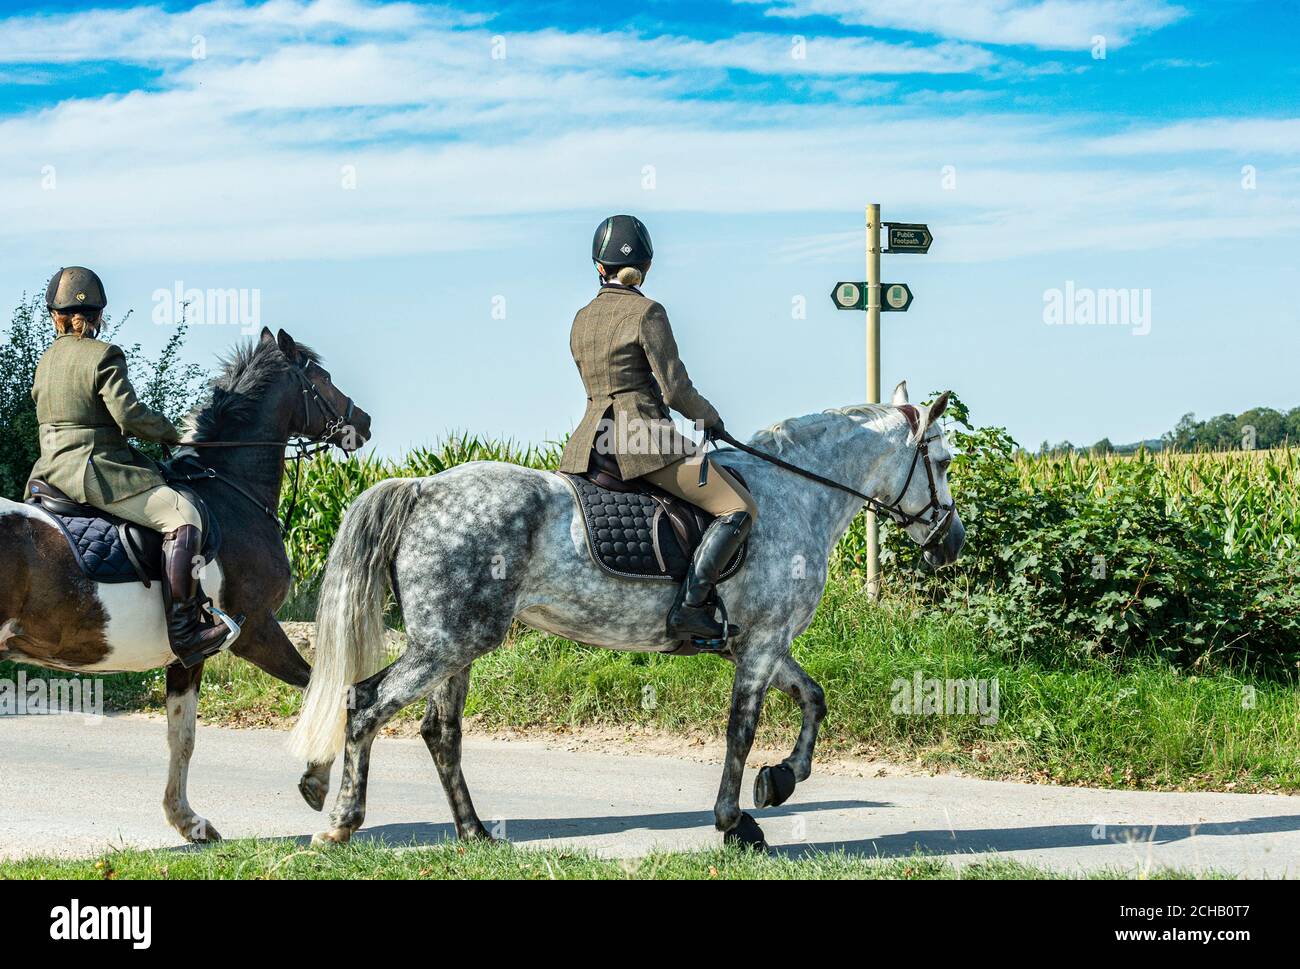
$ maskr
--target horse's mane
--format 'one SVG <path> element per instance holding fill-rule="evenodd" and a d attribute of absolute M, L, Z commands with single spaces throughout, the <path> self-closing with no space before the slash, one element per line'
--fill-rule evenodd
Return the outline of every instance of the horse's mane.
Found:
<path fill-rule="evenodd" d="M 238 345 L 228 357 L 221 358 L 222 370 L 211 382 L 209 399 L 195 408 L 185 419 L 196 441 L 219 440 L 227 428 L 247 425 L 257 418 L 259 406 L 267 391 L 289 372 L 292 365 L 274 342 L 255 340 Z M 306 361 L 320 363 L 320 355 L 302 344 L 296 346 Z"/>
<path fill-rule="evenodd" d="M 864 419 L 869 426 L 893 416 L 901 417 L 901 413 L 892 405 L 869 403 L 822 411 L 818 413 L 789 418 L 756 433 L 749 443 L 756 447 L 779 453 L 815 426 L 824 426 L 833 422 L 835 418 Z"/>

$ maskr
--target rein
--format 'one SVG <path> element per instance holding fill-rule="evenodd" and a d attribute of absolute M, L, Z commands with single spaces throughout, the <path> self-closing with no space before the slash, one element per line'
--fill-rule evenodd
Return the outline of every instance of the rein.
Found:
<path fill-rule="evenodd" d="M 776 456 L 749 446 L 724 431 L 706 432 L 707 441 L 721 440 L 735 448 L 790 472 L 825 486 L 845 492 L 859 498 L 872 512 L 889 518 L 902 528 L 921 523 L 929 528 L 921 547 L 929 547 L 941 539 L 947 533 L 955 508 L 954 504 L 944 504 L 939 500 L 937 487 L 928 450 L 928 440 L 923 439 L 916 445 L 908 475 L 896 499 L 892 502 L 883 502 L 851 487 L 785 461 Z M 913 515 L 903 510 L 899 504 L 908 491 L 918 464 L 923 459 L 928 481 L 931 502 L 919 513 Z M 708 457 L 707 452 L 701 470 L 701 485 L 706 474 Z M 921 515 L 932 511 L 933 515 L 927 520 Z"/>

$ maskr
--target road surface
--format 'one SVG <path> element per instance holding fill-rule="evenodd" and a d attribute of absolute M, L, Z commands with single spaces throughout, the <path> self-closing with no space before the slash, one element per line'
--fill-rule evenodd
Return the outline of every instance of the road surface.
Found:
<path fill-rule="evenodd" d="M 961 865 L 990 853 L 1074 872 L 1101 867 L 1211 869 L 1249 876 L 1300 877 L 1300 798 L 1281 795 L 1135 792 L 1052 787 L 945 776 L 829 776 L 815 772 L 784 807 L 753 812 L 775 849 L 789 853 L 841 849 L 873 858 L 937 852 Z M 718 844 L 710 813 L 720 773 L 716 765 L 667 757 L 569 751 L 539 742 L 466 739 L 465 772 L 483 821 L 515 843 L 566 843 L 613 856 L 635 856 L 653 848 L 690 849 Z M 115 715 L 93 724 L 78 715 L 0 717 L 0 859 L 36 855 L 90 857 L 111 846 L 166 847 L 181 844 L 164 820 L 160 803 L 166 775 L 165 726 L 159 719 Z M 227 837 L 307 837 L 324 826 L 324 817 L 308 809 L 295 790 L 299 767 L 285 751 L 283 732 L 200 727 L 190 786 L 190 803 Z M 438 842 L 451 833 L 450 816 L 430 758 L 420 739 L 379 739 L 373 756 L 367 824 L 361 835 L 398 844 Z M 753 771 L 749 771 L 742 803 L 749 809 Z"/>

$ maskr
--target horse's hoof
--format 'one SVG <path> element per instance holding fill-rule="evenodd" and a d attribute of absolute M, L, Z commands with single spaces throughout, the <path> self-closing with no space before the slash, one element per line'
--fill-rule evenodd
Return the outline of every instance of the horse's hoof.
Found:
<path fill-rule="evenodd" d="M 348 843 L 352 835 L 351 829 L 337 827 L 329 830 L 315 834 L 312 839 L 312 845 L 316 847 L 329 847 Z"/>
<path fill-rule="evenodd" d="M 736 825 L 724 834 L 724 845 L 735 845 L 748 849 L 760 852 L 767 852 L 768 846 L 760 827 L 748 813 L 742 813 L 740 819 Z"/>
<path fill-rule="evenodd" d="M 485 827 L 480 824 L 475 827 L 467 827 L 458 833 L 458 838 L 462 841 L 496 843 L 499 839 L 495 838 Z"/>
<path fill-rule="evenodd" d="M 196 818 L 185 833 L 186 840 L 194 844 L 209 844 L 221 842 L 223 839 L 220 833 L 206 819 Z"/>
<path fill-rule="evenodd" d="M 322 810 L 329 789 L 328 780 L 322 780 L 318 777 L 310 773 L 306 773 L 301 778 L 298 785 L 299 792 L 309 807 L 318 812 Z"/>
<path fill-rule="evenodd" d="M 763 808 L 779 806 L 789 799 L 796 787 L 796 779 L 793 771 L 783 763 L 773 766 L 765 766 L 760 769 L 755 780 L 754 789 L 754 800 L 756 808 Z"/>

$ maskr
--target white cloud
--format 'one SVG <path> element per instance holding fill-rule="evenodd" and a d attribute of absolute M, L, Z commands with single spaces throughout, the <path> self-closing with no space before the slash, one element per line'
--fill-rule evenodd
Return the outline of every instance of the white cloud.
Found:
<path fill-rule="evenodd" d="M 741 214 L 782 213 L 794 225 L 811 214 L 853 211 L 873 197 L 944 225 L 943 241 L 931 259 L 991 260 L 1066 249 L 1160 246 L 1219 233 L 1277 234 L 1300 225 L 1296 171 L 1271 171 L 1255 192 L 1241 192 L 1232 166 L 1206 156 L 1206 146 L 1300 154 L 1300 120 L 1250 121 L 1210 120 L 1098 135 L 1097 120 L 976 113 L 981 92 L 921 92 L 883 104 L 899 72 L 978 69 L 990 56 L 966 44 L 892 45 L 865 39 L 810 39 L 806 62 L 789 57 L 789 37 L 749 34 L 712 41 L 587 30 L 508 34 L 505 60 L 491 58 L 492 30 L 455 23 L 455 14 L 405 6 L 381 9 L 352 0 L 308 4 L 276 1 L 255 8 L 214 2 L 197 9 L 208 24 L 238 24 L 240 46 L 203 61 L 169 60 L 155 89 L 61 103 L 0 119 L 0 259 L 61 251 L 64 226 L 76 225 L 86 242 L 123 260 L 324 259 L 498 246 L 533 222 L 525 216 L 613 208 Z M 141 58 L 148 37 L 184 37 L 193 25 L 156 8 L 94 13 L 128 43 L 124 58 Z M 323 23 L 360 32 L 347 43 L 327 43 L 306 27 Z M 55 18 L 19 18 L 19 32 L 58 33 Z M 814 94 L 817 105 L 770 98 L 768 85 Z M 788 251 L 796 259 L 842 243 L 818 238 Z M 729 78 L 732 69 L 753 73 L 760 96 Z M 1157 172 L 1140 155 L 1156 151 L 1175 156 Z M 356 166 L 357 189 L 342 188 L 342 166 Z M 957 190 L 942 189 L 941 168 L 955 167 Z M 47 165 L 57 173 L 54 191 L 41 184 Z M 654 190 L 642 188 L 647 165 L 654 170 Z"/>
<path fill-rule="evenodd" d="M 252 5 L 230 0 L 214 0 L 187 10 L 171 12 L 158 6 L 81 10 L 69 13 L 12 16 L 0 22 L 0 63 L 59 63 L 105 61 L 135 64 L 156 64 L 191 60 L 195 35 L 201 35 L 207 43 L 207 56 L 235 58 L 256 54 L 277 43 L 299 42 L 309 37 L 317 41 L 343 36 L 395 35 L 414 30 L 481 23 L 485 17 L 460 13 L 447 7 L 397 3 L 376 3 L 363 0 L 274 0 Z"/>
<path fill-rule="evenodd" d="M 847 25 L 899 29 L 973 42 L 1003 45 L 1023 45 L 1056 50 L 1083 50 L 1091 46 L 1093 35 L 1105 36 L 1110 47 L 1121 47 L 1139 35 L 1169 25 L 1186 15 L 1185 9 L 1163 0 L 905 0 L 733 0 L 733 2 L 764 4 L 768 16 L 784 18 L 829 17 Z"/>
<path fill-rule="evenodd" d="M 1153 127 L 1142 127 L 1096 139 L 1091 144 L 1091 149 L 1101 154 L 1122 155 L 1198 153 L 1207 154 L 1229 153 L 1248 162 L 1252 154 L 1300 154 L 1300 118 L 1266 119 L 1206 118 Z"/>
<path fill-rule="evenodd" d="M 568 64 L 621 65 L 624 69 L 665 70 L 698 68 L 741 69 L 758 74 L 791 75 L 847 74 L 851 75 L 932 74 L 967 73 L 993 65 L 995 58 L 987 51 L 967 44 L 943 43 L 927 46 L 885 42 L 867 38 L 819 37 L 802 38 L 803 46 L 798 48 L 792 36 L 752 32 L 709 42 L 683 37 L 642 37 L 625 32 L 607 33 L 593 31 L 571 34 L 549 30 L 520 36 L 510 49 L 522 51 L 524 57 L 535 63 L 557 66 Z"/>

